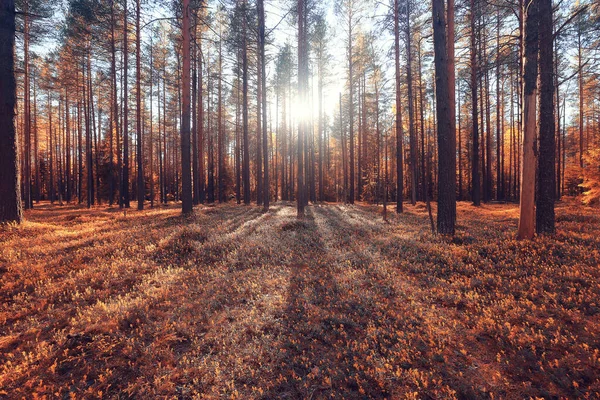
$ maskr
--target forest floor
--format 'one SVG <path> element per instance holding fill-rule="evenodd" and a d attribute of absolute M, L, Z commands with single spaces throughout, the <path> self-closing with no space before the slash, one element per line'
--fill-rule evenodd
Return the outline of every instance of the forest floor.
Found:
<path fill-rule="evenodd" d="M 331 204 L 308 206 L 305 221 L 297 221 L 294 203 L 276 203 L 266 215 L 256 206 L 223 205 L 197 208 L 193 217 L 182 218 L 177 205 L 124 213 L 111 207 L 82 208 L 42 205 L 27 213 L 23 226 L 0 228 L 0 398 L 216 398 L 269 399 L 455 398 L 600 397 L 600 212 L 568 200 L 557 204 L 557 235 L 516 242 L 517 205 L 458 205 L 458 233 L 454 239 L 431 235 L 425 205 L 409 206 L 401 216 L 390 212 L 390 224 L 382 222 L 380 206 Z"/>

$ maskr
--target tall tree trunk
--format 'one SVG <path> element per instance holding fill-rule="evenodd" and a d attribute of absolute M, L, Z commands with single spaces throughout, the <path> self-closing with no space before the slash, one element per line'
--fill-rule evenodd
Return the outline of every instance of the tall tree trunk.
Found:
<path fill-rule="evenodd" d="M 238 49 L 237 56 L 237 61 L 235 91 L 236 97 L 235 120 L 235 163 L 236 185 L 236 200 L 237 204 L 241 204 L 242 193 L 241 188 L 241 151 L 240 106 L 240 102 L 241 68 L 241 53 Z"/>
<path fill-rule="evenodd" d="M 539 19 L 538 8 L 539 0 L 532 0 L 527 9 L 525 25 L 525 55 L 523 75 L 523 154 L 521 180 L 520 203 L 520 213 L 517 239 L 532 239 L 534 235 L 535 225 L 534 199 L 535 191 L 536 160 L 535 147 L 536 125 L 536 106 L 538 66 L 538 41 Z"/>
<path fill-rule="evenodd" d="M 471 174 L 472 180 L 472 201 L 475 206 L 479 206 L 481 193 L 480 186 L 479 161 L 479 139 L 478 116 L 478 99 L 477 92 L 478 70 L 477 58 L 476 37 L 476 0 L 470 0 L 470 70 L 471 97 L 472 119 L 472 161 L 471 166 L 472 170 Z"/>
<path fill-rule="evenodd" d="M 485 201 L 488 202 L 492 199 L 492 184 L 493 180 L 492 173 L 492 149 L 491 116 L 490 91 L 489 74 L 489 67 L 486 67 L 484 76 L 485 92 L 485 111 L 486 123 L 485 166 L 486 173 L 485 174 Z M 488 65 L 487 38 L 487 33 L 486 33 L 483 40 L 483 50 L 484 64 Z"/>
<path fill-rule="evenodd" d="M 458 157 L 458 200 L 461 201 L 463 200 L 463 179 L 462 156 L 463 149 L 462 146 L 462 137 L 461 110 L 461 106 L 460 91 L 459 89 L 458 102 L 458 115 L 457 119 L 458 125 L 457 131 L 458 143 L 458 147 L 457 151 Z"/>
<path fill-rule="evenodd" d="M 436 102 L 436 109 L 438 125 L 437 133 L 438 143 L 438 204 L 437 227 L 439 233 L 453 235 L 455 231 L 456 211 L 456 139 L 451 128 L 452 122 L 451 118 L 453 114 L 450 110 L 452 103 L 450 92 L 454 90 L 450 86 L 449 79 L 446 34 L 446 25 L 444 7 L 444 0 L 433 0 L 432 4 L 433 24 Z"/>
<path fill-rule="evenodd" d="M 96 129 L 94 109 L 94 103 L 93 90 L 90 90 L 90 103 L 92 107 L 92 121 L 94 121 L 94 142 L 93 142 L 95 151 L 94 152 L 94 166 L 96 169 L 96 185 L 95 183 L 96 199 L 98 205 L 102 204 L 102 195 L 100 192 L 100 151 L 98 145 L 99 138 L 102 133 L 102 109 L 100 103 L 100 91 L 102 86 L 99 82 L 97 86 L 98 92 L 98 128 Z M 61 170 L 60 163 L 60 153 L 59 156 L 59 175 Z M 92 85 L 91 78 L 91 73 L 90 76 L 90 85 Z M 62 204 L 62 197 L 58 199 Z M 62 182 L 60 179 L 58 183 Z M 60 117 L 60 111 L 59 113 L 59 119 Z M 91 65 L 90 70 L 91 72 Z"/>
<path fill-rule="evenodd" d="M 318 167 L 319 193 L 318 200 L 323 203 L 325 195 L 324 186 L 323 161 L 323 137 L 324 133 L 323 131 L 324 127 L 323 112 L 323 82 L 324 68 L 323 51 L 319 47 L 318 68 L 319 73 L 318 80 L 318 154 L 319 152 Z"/>
<path fill-rule="evenodd" d="M 582 21 L 581 13 L 577 25 L 577 33 L 578 65 L 579 106 L 578 124 L 579 132 L 579 165 L 582 170 L 584 167 L 584 161 L 583 157 L 584 149 L 584 86 L 582 54 L 582 31 L 581 27 Z"/>
<path fill-rule="evenodd" d="M 91 105 L 90 98 L 91 85 L 89 85 L 89 78 L 90 70 L 87 71 L 87 78 L 86 75 L 86 64 L 84 60 L 82 63 L 82 69 L 83 73 L 82 77 L 83 95 L 84 119 L 85 126 L 86 150 L 87 194 L 86 199 L 88 209 L 94 204 L 93 181 L 93 169 L 92 146 L 91 118 L 90 109 Z M 89 48 L 88 50 L 88 58 L 89 56 Z M 52 131 L 51 136 L 52 138 Z"/>
<path fill-rule="evenodd" d="M 209 61 L 207 61 L 207 89 L 208 93 L 207 100 L 207 110 L 208 114 L 207 121 L 207 176 L 208 180 L 207 189 L 207 202 L 211 204 L 215 201 L 214 172 L 214 131 L 211 124 L 212 119 L 211 116 L 211 101 L 213 90 L 213 79 L 211 79 L 211 70 Z M 210 60 L 210 54 L 208 54 L 207 60 Z"/>
<path fill-rule="evenodd" d="M 561 144 L 561 133 L 560 124 L 561 116 L 560 97 L 560 93 L 558 81 L 558 72 L 559 56 L 557 53 L 558 47 L 556 39 L 554 42 L 554 47 L 555 51 L 552 55 L 556 54 L 556 57 L 554 57 L 554 82 L 556 93 L 556 129 L 555 138 L 557 146 L 556 149 L 556 157 L 557 161 L 555 178 L 556 182 L 556 199 L 560 200 L 562 193 L 562 187 L 560 178 L 562 169 Z"/>
<path fill-rule="evenodd" d="M 261 138 L 262 132 L 262 97 L 263 87 L 261 75 L 261 69 L 260 45 L 257 41 L 257 56 L 256 60 L 257 64 L 257 86 L 256 109 L 256 120 L 257 124 L 256 135 L 256 158 L 255 162 L 256 180 L 256 197 L 257 205 L 261 205 L 263 203 L 262 199 L 263 195 L 263 185 L 262 172 L 263 168 L 262 161 L 262 142 Z"/>
<path fill-rule="evenodd" d="M 145 197 L 145 187 L 143 167 L 142 122 L 141 82 L 141 33 L 140 28 L 141 0 L 136 0 L 136 112 L 137 150 L 136 154 L 137 162 L 137 210 L 143 210 Z"/>
<path fill-rule="evenodd" d="M 33 113 L 34 119 L 33 125 L 34 143 L 33 153 L 34 165 L 34 185 L 35 193 L 34 191 L 35 202 L 39 204 L 40 198 L 40 183 L 39 150 L 39 146 L 37 116 L 37 99 L 36 80 L 35 69 L 32 75 L 33 87 L 33 97 L 34 109 Z"/>
<path fill-rule="evenodd" d="M 111 0 L 111 72 L 112 92 L 111 90 L 112 102 L 111 107 L 112 107 L 111 130 L 110 138 L 109 173 L 109 204 L 112 206 L 114 202 L 115 192 L 115 169 L 114 160 L 113 137 L 115 133 L 118 135 L 119 129 L 119 112 L 117 88 L 116 63 L 115 32 L 115 19 L 114 0 Z M 120 149 L 117 145 L 117 151 L 118 157 L 120 160 Z M 119 164 L 118 168 L 119 172 L 121 168 Z"/>
<path fill-rule="evenodd" d="M 456 90 L 455 67 L 455 0 L 447 0 L 447 7 L 446 11 L 447 15 L 447 41 L 448 73 L 449 100 L 450 124 L 450 135 L 456 142 Z M 422 181 L 426 181 L 425 177 Z"/>
<path fill-rule="evenodd" d="M 29 72 L 30 68 L 29 56 L 30 34 L 29 7 L 29 0 L 24 0 L 24 20 L 23 33 L 24 41 L 23 45 L 24 57 L 24 129 L 24 169 L 23 173 L 24 201 L 24 208 L 29 209 L 33 207 L 33 199 L 31 193 L 31 115 L 30 92 L 30 76 Z"/>
<path fill-rule="evenodd" d="M 77 147 L 78 155 L 78 204 L 81 204 L 83 200 L 83 132 L 81 110 L 81 100 L 79 90 L 79 83 L 77 83 L 77 97 L 78 101 L 77 106 L 78 130 L 78 143 Z M 79 71 L 76 76 L 79 77 Z"/>
<path fill-rule="evenodd" d="M 247 1 L 243 0 L 242 6 L 243 10 L 242 45 L 242 86 L 243 102 L 242 106 L 243 122 L 243 164 L 242 168 L 243 182 L 244 204 L 250 204 L 250 174 L 248 126 L 248 66 L 247 43 Z"/>
<path fill-rule="evenodd" d="M 503 199 L 504 195 L 503 190 L 503 179 L 502 174 L 503 170 L 501 167 L 501 150 L 503 146 L 503 132 L 501 132 L 501 106 L 503 99 L 500 95 L 500 8 L 497 9 L 496 40 L 496 200 Z"/>
<path fill-rule="evenodd" d="M 198 103 L 197 105 L 198 109 L 197 113 L 198 119 L 197 125 L 198 131 L 198 162 L 199 166 L 198 170 L 199 180 L 198 184 L 199 188 L 199 203 L 202 204 L 205 202 L 205 172 L 204 165 L 205 167 L 204 158 L 204 113 L 203 90 L 203 68 L 202 35 L 202 31 L 198 32 L 197 43 L 199 53 L 197 62 L 198 76 Z"/>
<path fill-rule="evenodd" d="M 349 69 L 348 71 L 349 99 L 348 103 L 349 111 L 349 163 L 350 170 L 349 183 L 349 195 L 348 200 L 350 204 L 354 204 L 355 194 L 355 153 L 354 148 L 355 144 L 354 135 L 354 108 L 353 99 L 354 101 L 353 92 L 354 83 L 353 74 L 353 44 L 352 37 L 353 33 L 352 14 L 351 10 L 349 10 L 348 21 L 348 65 Z"/>
<path fill-rule="evenodd" d="M 153 72 L 154 68 L 153 49 L 153 42 L 151 37 L 150 47 L 149 74 L 150 93 L 149 122 L 150 123 L 149 130 L 149 149 L 150 171 L 150 205 L 152 209 L 154 206 L 154 148 L 153 144 L 154 140 L 153 135 L 153 91 L 154 87 L 153 82 Z"/>
<path fill-rule="evenodd" d="M 218 154 L 218 200 L 222 203 L 226 201 L 226 185 L 225 152 L 225 131 L 223 128 L 223 122 L 222 79 L 223 70 L 222 69 L 222 41 L 219 39 L 218 50 L 218 67 L 219 71 L 218 78 L 218 93 L 217 128 L 218 136 L 217 140 Z M 222 32 L 220 29 L 220 35 Z"/>
<path fill-rule="evenodd" d="M 65 88 L 65 95 L 64 99 L 65 107 L 65 117 L 66 139 L 65 159 L 66 165 L 66 199 L 67 203 L 71 201 L 71 193 L 72 188 L 71 175 L 71 145 L 70 118 L 70 110 L 69 93 L 67 88 Z M 111 134 L 111 140 L 112 138 L 112 132 Z"/>
<path fill-rule="evenodd" d="M 536 208 L 536 230 L 538 234 L 550 234 L 555 232 L 555 213 L 554 209 L 555 193 L 555 135 L 554 92 L 553 31 L 552 27 L 553 21 L 552 0 L 539 0 L 539 59 L 540 93 L 539 134 L 539 148 Z"/>
<path fill-rule="evenodd" d="M 128 131 L 129 127 L 128 118 L 128 67 L 128 34 L 127 11 L 127 0 L 124 0 L 123 25 L 123 107 L 123 122 L 122 126 L 123 132 L 123 162 L 122 169 L 120 201 L 121 205 L 127 208 L 130 208 L 129 189 L 129 135 Z"/>
<path fill-rule="evenodd" d="M 183 0 L 183 25 L 182 29 L 183 41 L 183 60 L 182 83 L 182 110 L 181 133 L 181 151 L 182 173 L 182 215 L 191 214 L 193 209 L 191 173 L 190 134 L 190 11 L 189 0 Z"/>
<path fill-rule="evenodd" d="M 421 136 L 420 134 L 421 144 L 421 179 L 422 191 L 421 189 L 422 200 L 425 201 L 428 197 L 427 189 L 429 185 L 428 186 L 427 180 L 429 175 L 426 171 L 426 159 L 425 138 L 426 134 L 424 125 L 425 119 L 424 113 L 426 100 L 423 93 L 422 70 L 422 53 L 421 44 L 419 40 L 419 48 L 417 53 L 418 63 L 419 106 L 420 116 L 420 128 Z"/>
<path fill-rule="evenodd" d="M 395 103 L 396 111 L 395 116 L 396 150 L 396 172 L 397 182 L 396 205 L 396 209 L 397 213 L 403 213 L 403 207 L 403 136 L 401 110 L 401 93 L 400 70 L 399 19 L 399 0 L 394 0 L 394 45 L 395 67 Z M 387 167 L 387 160 L 386 162 L 386 169 Z"/>
<path fill-rule="evenodd" d="M 344 131 L 342 111 L 342 96 L 340 92 L 339 99 L 339 103 L 340 125 L 340 131 L 342 151 L 342 159 L 343 181 L 343 198 L 344 202 L 348 203 L 348 178 L 347 153 L 346 136 Z"/>
<path fill-rule="evenodd" d="M 191 157 L 192 163 L 193 200 L 194 205 L 199 205 L 199 182 L 200 178 L 198 168 L 199 168 L 198 151 L 198 119 L 197 96 L 198 92 L 197 77 L 198 54 L 197 47 L 197 42 L 198 20 L 197 11 L 194 12 L 194 22 L 192 30 L 192 36 L 191 40 L 192 46 L 192 81 L 191 85 L 192 95 L 191 103 L 192 123 L 191 131 L 192 151 Z"/>
<path fill-rule="evenodd" d="M 298 95 L 302 105 L 307 101 L 308 71 L 308 54 L 307 43 L 306 14 L 307 10 L 305 0 L 298 0 L 297 4 L 298 20 Z M 304 168 L 304 137 L 306 134 L 306 124 L 302 117 L 298 123 L 297 154 L 298 161 L 297 165 L 297 214 L 298 218 L 304 218 L 305 207 Z"/>
<path fill-rule="evenodd" d="M 410 0 L 406 1 L 406 27 L 405 31 L 406 39 L 407 65 L 407 79 L 408 101 L 409 127 L 410 160 L 411 186 L 411 203 L 416 205 L 417 187 L 417 165 L 418 159 L 417 152 L 417 143 L 414 118 L 414 101 L 412 75 L 412 42 L 410 20 Z"/>
<path fill-rule="evenodd" d="M 260 61 L 261 68 L 260 77 L 262 84 L 262 118 L 263 152 L 264 162 L 263 175 L 264 179 L 263 188 L 264 192 L 263 197 L 263 211 L 268 211 L 269 207 L 270 188 L 269 183 L 269 168 L 268 145 L 267 122 L 267 97 L 266 74 L 265 41 L 265 21 L 264 0 L 258 0 L 259 37 L 259 51 L 261 62 Z"/>

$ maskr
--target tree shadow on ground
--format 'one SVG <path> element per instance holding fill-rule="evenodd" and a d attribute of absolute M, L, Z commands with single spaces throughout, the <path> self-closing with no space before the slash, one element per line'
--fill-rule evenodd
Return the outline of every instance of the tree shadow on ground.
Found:
<path fill-rule="evenodd" d="M 314 252 L 299 259 L 290 269 L 286 306 L 281 324 L 282 331 L 275 345 L 280 354 L 273 364 L 272 375 L 275 379 L 273 386 L 262 398 L 266 399 L 279 398 L 341 398 L 350 399 L 365 398 L 366 394 L 371 398 L 384 398 L 389 396 L 383 385 L 361 370 L 362 358 L 368 356 L 357 351 L 356 345 L 365 338 L 374 304 L 368 294 L 362 297 L 348 296 L 337 283 L 335 260 L 330 257 L 315 218 L 313 209 L 308 207 L 303 229 L 297 229 L 299 241 L 309 241 Z"/>

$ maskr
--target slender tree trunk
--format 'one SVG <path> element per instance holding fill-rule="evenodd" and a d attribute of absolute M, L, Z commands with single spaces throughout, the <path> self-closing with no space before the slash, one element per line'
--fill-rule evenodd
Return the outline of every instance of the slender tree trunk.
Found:
<path fill-rule="evenodd" d="M 116 132 L 118 138 L 119 126 L 119 112 L 117 88 L 116 63 L 115 32 L 115 19 L 114 0 L 111 0 L 111 58 L 112 100 L 112 107 L 111 130 L 110 138 L 109 173 L 109 204 L 112 206 L 114 202 L 115 192 L 115 169 L 114 160 L 113 137 L 114 133 Z M 120 149 L 118 145 L 117 148 L 118 157 L 120 160 Z M 118 168 L 119 172 L 121 168 L 119 164 Z"/>
<path fill-rule="evenodd" d="M 585 168 L 584 167 L 584 158 L 583 160 L 584 147 L 584 86 L 582 54 L 582 32 L 581 28 L 582 20 L 581 22 L 581 15 L 579 18 L 580 20 L 577 24 L 577 33 L 578 63 L 578 75 L 579 97 L 579 120 L 578 118 L 579 126 L 579 164 L 581 169 Z"/>
<path fill-rule="evenodd" d="M 428 175 L 426 171 L 426 163 L 425 136 L 426 136 L 424 124 L 425 120 L 424 112 L 426 100 L 423 93 L 422 70 L 422 53 L 421 44 L 419 41 L 419 48 L 417 53 L 418 59 L 418 73 L 419 95 L 420 126 L 421 136 L 420 134 L 421 144 L 421 181 L 422 191 L 421 189 L 422 200 L 425 201 L 428 197 L 427 189 L 428 187 L 427 179 Z"/>
<path fill-rule="evenodd" d="M 240 74 L 241 64 L 241 53 L 238 49 L 237 56 L 236 81 L 236 97 L 235 120 L 235 162 L 236 184 L 236 200 L 237 204 L 241 204 L 242 193 L 241 188 L 241 154 L 240 113 L 240 92 L 241 78 Z"/>
<path fill-rule="evenodd" d="M 303 106 L 307 99 L 308 73 L 308 53 L 307 44 L 306 13 L 307 12 L 305 0 L 298 0 L 297 4 L 298 20 L 298 95 Z M 298 161 L 297 165 L 297 214 L 298 218 L 304 218 L 305 207 L 304 168 L 304 137 L 306 134 L 306 123 L 301 117 L 298 123 L 297 154 Z"/>
<path fill-rule="evenodd" d="M 142 127 L 142 113 L 141 90 L 141 33 L 140 28 L 141 6 L 141 0 L 136 0 L 136 110 L 137 150 L 136 154 L 137 162 L 137 210 L 143 210 L 145 197 L 145 187 L 143 163 L 143 147 L 142 142 L 143 138 Z"/>
<path fill-rule="evenodd" d="M 503 187 L 503 181 L 501 165 L 501 150 L 503 146 L 503 132 L 501 132 L 501 106 L 503 99 L 500 95 L 500 19 L 500 10 L 498 7 L 497 14 L 497 22 L 496 26 L 497 30 L 496 35 L 496 200 L 500 200 L 504 198 Z"/>
<path fill-rule="evenodd" d="M 55 193 L 54 176 L 54 169 L 53 156 L 54 148 L 52 131 L 48 125 L 47 132 L 47 148 L 48 170 L 48 193 L 50 204 L 54 204 Z"/>
<path fill-rule="evenodd" d="M 220 203 L 226 202 L 226 186 L 225 153 L 225 131 L 223 128 L 223 117 L 222 84 L 223 75 L 222 62 L 222 41 L 219 39 L 218 50 L 218 66 L 219 70 L 218 79 L 218 92 L 217 129 L 218 139 L 217 137 L 218 157 L 218 199 Z M 223 32 L 220 28 L 220 34 Z"/>
<path fill-rule="evenodd" d="M 410 19 L 410 0 L 406 4 L 406 28 L 405 32 L 406 38 L 407 66 L 407 79 L 408 101 L 409 125 L 410 160 L 411 184 L 411 201 L 412 205 L 416 205 L 417 187 L 417 157 L 417 143 L 415 130 L 414 113 L 414 99 L 413 92 L 412 69 L 412 47 Z"/>
<path fill-rule="evenodd" d="M 562 167 L 561 163 L 562 159 L 561 154 L 561 127 L 560 123 L 561 119 L 560 94 L 558 80 L 558 73 L 559 55 L 557 54 L 558 46 L 556 40 L 554 42 L 554 47 L 556 56 L 554 62 L 554 82 L 556 93 L 556 135 L 555 137 L 557 146 L 556 149 L 556 156 L 557 161 L 555 178 L 556 180 L 556 199 L 560 201 L 562 194 L 562 188 L 560 176 L 561 176 Z"/>
<path fill-rule="evenodd" d="M 83 132 L 81 110 L 81 100 L 79 90 L 79 84 L 77 84 L 78 89 L 77 94 L 78 101 L 77 106 L 78 130 L 78 187 L 78 204 L 81 204 L 83 200 Z"/>
<path fill-rule="evenodd" d="M 153 71 L 154 67 L 153 50 L 153 42 L 151 37 L 150 47 L 149 74 L 150 93 L 149 120 L 150 125 L 149 128 L 149 149 L 150 171 L 150 205 L 152 209 L 154 206 L 154 148 L 153 144 L 154 140 L 153 135 L 153 91 L 154 87 L 153 82 Z"/>
<path fill-rule="evenodd" d="M 213 81 L 211 72 L 210 63 L 207 63 L 207 87 L 208 91 L 207 102 L 207 109 L 208 113 L 207 124 L 207 160 L 207 174 L 208 178 L 207 191 L 207 202 L 211 204 L 215 202 L 214 171 L 214 130 L 212 129 L 211 106 L 211 101 L 213 90 Z M 210 60 L 210 56 L 208 56 L 206 60 Z"/>
<path fill-rule="evenodd" d="M 353 100 L 354 102 L 353 90 L 354 86 L 353 69 L 353 35 L 352 14 L 349 10 L 348 21 L 348 60 L 349 74 L 348 78 L 349 92 L 349 99 L 348 103 L 349 111 L 349 163 L 350 170 L 349 183 L 349 195 L 348 200 L 350 204 L 354 204 L 355 194 L 355 153 L 354 148 L 355 144 L 354 133 L 354 107 Z"/>
<path fill-rule="evenodd" d="M 198 109 L 197 113 L 198 119 L 197 125 L 198 131 L 198 162 L 199 166 L 198 170 L 199 180 L 198 184 L 199 188 L 199 203 L 202 204 L 205 202 L 205 172 L 204 165 L 205 167 L 204 157 L 205 159 L 204 150 L 204 113 L 203 90 L 203 66 L 202 37 L 202 31 L 198 32 L 197 43 L 199 55 L 198 58 L 198 103 L 197 105 Z"/>
<path fill-rule="evenodd" d="M 124 0 L 123 25 L 123 107 L 123 159 L 121 183 L 121 205 L 127 208 L 130 208 L 129 189 L 129 145 L 128 98 L 128 49 L 128 45 L 127 0 Z"/>
<path fill-rule="evenodd" d="M 257 42 L 257 56 L 256 60 L 257 64 L 257 86 L 256 109 L 256 146 L 255 174 L 256 176 L 256 197 L 257 205 L 261 205 L 263 202 L 262 198 L 263 196 L 263 184 L 262 171 L 263 167 L 262 162 L 262 142 L 261 138 L 262 132 L 262 96 L 263 88 L 261 74 L 261 64 L 260 49 L 259 51 L 260 44 Z"/>
<path fill-rule="evenodd" d="M 439 233 L 453 235 L 455 231 L 456 211 L 456 139 L 453 133 L 450 106 L 453 105 L 450 92 L 454 90 L 450 86 L 447 52 L 448 46 L 446 39 L 446 25 L 444 9 L 444 0 L 433 0 L 432 6 L 433 22 L 434 50 L 436 101 L 436 107 L 438 126 L 437 132 L 438 142 L 438 204 L 437 227 Z"/>
<path fill-rule="evenodd" d="M 447 15 L 447 47 L 448 69 L 449 106 L 450 117 L 450 128 L 449 135 L 454 138 L 455 143 L 456 141 L 456 90 L 455 67 L 455 0 L 447 0 L 447 7 L 446 11 Z M 427 181 L 424 177 L 423 182 Z M 460 156 L 460 147 L 459 149 L 459 158 Z"/>
<path fill-rule="evenodd" d="M 24 132 L 24 169 L 23 173 L 24 201 L 24 207 L 26 210 L 33 207 L 33 201 L 31 193 L 31 115 L 30 92 L 30 76 L 29 72 L 30 68 L 29 55 L 30 36 L 29 5 L 29 0 L 24 0 L 24 16 L 23 35 L 24 41 L 23 45 L 24 57 Z"/>
<path fill-rule="evenodd" d="M 462 158 L 462 154 L 463 150 L 462 145 L 462 136 L 461 109 L 461 105 L 460 92 L 459 90 L 458 101 L 458 116 L 457 120 L 458 124 L 457 132 L 458 142 L 458 148 L 457 152 L 458 156 L 458 200 L 461 201 L 463 200 L 463 177 Z"/>
<path fill-rule="evenodd" d="M 191 173 L 190 136 L 190 4 L 189 0 L 183 0 L 183 30 L 182 34 L 183 38 L 183 60 L 182 83 L 182 110 L 181 133 L 181 151 L 182 173 L 182 214 L 191 214 L 193 209 Z"/>
<path fill-rule="evenodd" d="M 191 85 L 192 95 L 191 103 L 192 121 L 191 133 L 192 147 L 192 155 L 191 153 L 192 166 L 193 202 L 194 206 L 199 204 L 199 182 L 200 178 L 198 168 L 199 168 L 198 151 L 198 117 L 197 96 L 198 92 L 197 75 L 198 56 L 197 45 L 197 38 L 198 24 L 197 11 L 194 14 L 194 22 L 192 30 L 192 36 L 191 41 L 192 49 L 192 81 Z"/>
<path fill-rule="evenodd" d="M 270 190 L 269 183 L 269 168 L 268 145 L 267 122 L 267 97 L 266 74 L 265 41 L 265 21 L 264 0 L 258 0 L 259 38 L 259 46 L 260 64 L 261 68 L 260 77 L 262 83 L 262 118 L 263 152 L 264 162 L 263 175 L 264 179 L 263 188 L 264 192 L 263 197 L 263 211 L 269 211 L 269 205 Z"/>
<path fill-rule="evenodd" d="M 35 202 L 39 204 L 40 198 L 40 184 L 39 151 L 39 146 L 37 116 L 37 95 L 35 73 L 35 69 L 32 75 L 33 87 L 33 95 L 34 109 L 33 113 L 34 117 L 33 125 L 34 143 L 33 153 L 34 165 L 34 171 L 33 173 L 35 178 L 34 182 L 34 186 L 35 192 L 34 191 Z"/>
<path fill-rule="evenodd" d="M 553 23 L 552 0 L 539 0 L 539 59 L 540 93 L 539 134 L 539 148 L 536 208 L 536 230 L 538 234 L 550 234 L 555 232 L 555 213 L 554 209 L 555 193 L 555 135 L 554 94 L 554 80 L 553 71 L 554 67 L 553 52 Z"/>
<path fill-rule="evenodd" d="M 94 110 L 94 102 L 93 91 L 91 88 L 92 83 L 91 80 L 91 73 L 90 74 L 90 101 L 92 112 L 92 120 L 94 124 L 94 154 L 94 166 L 96 169 L 96 181 L 95 185 L 96 199 L 98 205 L 102 204 L 102 195 L 100 192 L 100 151 L 98 146 L 98 142 L 99 138 L 102 133 L 102 110 L 100 102 L 100 90 L 102 85 L 98 82 L 97 88 L 98 90 L 98 128 L 96 129 L 95 117 Z M 59 166 L 59 175 L 60 173 L 60 153 L 58 158 Z M 58 199 L 62 204 L 62 197 Z M 89 65 L 90 69 L 91 70 L 91 65 Z M 60 111 L 58 115 L 60 116 Z M 59 179 L 59 183 L 61 182 Z"/>
<path fill-rule="evenodd" d="M 517 239 L 533 239 L 535 226 L 535 214 L 534 207 L 536 159 L 535 148 L 536 124 L 537 79 L 538 71 L 538 41 L 539 19 L 538 8 L 539 0 L 532 0 L 527 9 L 525 28 L 525 55 L 523 75 L 523 155 L 521 179 L 520 204 L 520 213 Z"/>
<path fill-rule="evenodd" d="M 65 95 L 64 99 L 65 107 L 65 117 L 66 139 L 65 159 L 66 165 L 66 200 L 68 204 L 71 200 L 71 193 L 72 188 L 71 175 L 71 142 L 70 138 L 71 134 L 70 129 L 70 106 L 69 99 L 68 90 L 69 89 L 65 88 Z M 111 151 L 112 149 L 112 139 L 111 141 Z M 111 134 L 111 140 L 112 138 L 112 132 Z"/>
<path fill-rule="evenodd" d="M 486 67 L 484 76 L 485 92 L 485 115 L 486 123 L 485 162 L 485 171 L 486 169 L 485 178 L 485 201 L 488 202 L 492 199 L 492 184 L 493 180 L 492 173 L 492 148 L 491 117 L 490 93 L 489 74 L 489 68 Z M 485 34 L 483 41 L 483 54 L 485 65 L 488 65 L 487 41 L 487 34 Z"/>
<path fill-rule="evenodd" d="M 49 149 L 49 171 L 50 201 L 53 205 L 55 198 L 54 170 L 54 138 L 52 118 L 52 108 L 51 101 L 52 103 L 50 92 L 48 92 L 48 106 L 47 104 L 48 112 L 48 127 Z"/>
<path fill-rule="evenodd" d="M 248 66 L 247 43 L 247 4 L 246 0 L 243 0 L 242 6 L 243 10 L 242 45 L 242 80 L 243 90 L 242 88 L 243 100 L 242 110 L 243 118 L 243 165 L 242 169 L 243 181 L 244 204 L 250 204 L 250 172 L 248 126 Z"/>
<path fill-rule="evenodd" d="M 480 206 L 480 193 L 479 154 L 478 104 L 477 88 L 478 74 L 476 39 L 476 0 L 470 0 L 470 43 L 471 93 L 472 123 L 472 162 L 471 166 L 472 170 L 471 174 L 472 178 L 472 201 L 475 206 Z"/>
<path fill-rule="evenodd" d="M 395 67 L 395 105 L 396 109 L 395 116 L 396 150 L 396 172 L 397 182 L 396 205 L 396 209 L 397 213 L 403 213 L 403 207 L 403 136 L 401 110 L 401 100 L 400 63 L 400 52 L 399 37 L 400 33 L 399 28 L 399 0 L 394 0 L 394 45 Z M 387 146 L 386 148 L 386 155 L 387 153 Z M 386 162 L 386 169 L 387 167 L 387 160 Z M 386 196 L 387 194 L 387 187 L 386 189 Z"/>
<path fill-rule="evenodd" d="M 348 203 L 348 173 L 347 152 L 346 137 L 343 124 L 342 107 L 342 96 L 340 92 L 339 99 L 340 126 L 340 131 L 342 150 L 342 159 L 343 181 L 343 196 L 344 202 Z"/>
<path fill-rule="evenodd" d="M 93 170 L 92 147 L 91 117 L 90 110 L 91 105 L 90 102 L 90 95 L 89 93 L 91 88 L 89 84 L 89 80 L 85 73 L 86 69 L 85 62 L 82 62 L 82 69 L 83 73 L 82 77 L 83 97 L 84 119 L 85 126 L 86 150 L 87 194 L 86 199 L 88 209 L 94 204 L 93 183 Z M 89 77 L 90 72 L 88 69 L 87 73 Z M 88 58 L 89 56 L 89 48 L 88 50 Z M 51 136 L 52 138 L 52 131 Z"/>

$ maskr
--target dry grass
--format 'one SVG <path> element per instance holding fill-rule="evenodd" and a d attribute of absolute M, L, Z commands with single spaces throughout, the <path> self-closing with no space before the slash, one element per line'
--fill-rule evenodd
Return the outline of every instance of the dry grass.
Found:
<path fill-rule="evenodd" d="M 459 234 L 452 240 L 431 235 L 424 207 L 409 207 L 403 215 L 391 215 L 391 224 L 382 223 L 378 207 L 331 205 L 309 207 L 305 221 L 297 222 L 293 204 L 277 203 L 267 215 L 258 208 L 230 205 L 196 209 L 195 216 L 184 220 L 174 206 L 124 214 L 116 209 L 42 206 L 26 214 L 27 220 L 21 227 L 0 227 L 0 398 L 242 398 L 246 399 L 299 398 L 453 398 L 600 397 L 600 220 L 597 209 L 584 208 L 569 202 L 558 205 L 558 234 L 528 242 L 515 242 L 517 211 L 515 205 L 459 206 Z"/>

